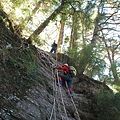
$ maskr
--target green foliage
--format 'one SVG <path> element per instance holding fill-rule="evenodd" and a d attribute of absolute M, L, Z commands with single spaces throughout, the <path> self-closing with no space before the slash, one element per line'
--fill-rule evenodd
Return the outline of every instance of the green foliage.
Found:
<path fill-rule="evenodd" d="M 1 1 L 0 4 L 0 9 L 3 8 L 1 4 Z"/>
<path fill-rule="evenodd" d="M 13 0 L 9 0 L 17 7 L 19 7 L 22 3 L 23 5 L 24 0 L 15 0 L 17 1 Z"/>
<path fill-rule="evenodd" d="M 81 73 L 85 71 L 86 71 L 86 72 L 89 77 L 93 77 L 97 75 L 98 75 L 101 80 L 103 75 L 104 75 L 104 71 L 106 66 L 106 64 L 104 60 L 100 54 L 97 50 L 98 49 L 90 45 L 86 45 L 85 47 L 84 45 L 80 51 L 78 46 L 71 48 L 68 49 L 68 53 L 67 54 L 73 59 L 69 62 L 74 63 L 75 63 L 75 66 L 80 66 L 79 69 L 80 70 L 76 70 L 80 73 Z"/>
<path fill-rule="evenodd" d="M 100 51 L 98 47 L 93 47 L 92 52 L 92 59 L 88 64 L 86 68 L 87 74 L 88 75 L 91 77 L 93 77 L 97 75 L 98 75 L 99 79 L 101 80 L 104 74 L 105 75 L 104 71 L 105 73 L 106 63 L 103 57 L 102 56 Z"/>
<path fill-rule="evenodd" d="M 23 71 L 29 76 L 35 76 L 36 74 L 36 60 L 35 53 L 30 49 L 26 49 L 24 50 L 20 50 L 15 52 L 14 55 L 15 56 L 10 56 L 9 59 L 9 63 L 10 67 L 14 68 L 18 68 L 22 70 L 23 73 Z"/>
<path fill-rule="evenodd" d="M 30 75 L 34 76 L 36 73 L 36 58 L 34 52 L 30 49 L 26 49 L 25 51 L 26 51 L 27 55 L 26 57 L 24 56 L 23 58 L 21 55 L 21 58 L 19 58 L 18 62 L 21 62 L 24 67 L 27 68 L 27 74 Z M 24 52 L 24 51 L 21 51 L 22 52 L 26 53 Z M 21 53 L 21 54 L 22 54 L 23 53 Z"/>
<path fill-rule="evenodd" d="M 3 21 L 4 18 L 0 15 L 0 21 Z"/>
<path fill-rule="evenodd" d="M 13 79 L 21 86 L 25 86 L 23 87 L 28 88 L 31 86 L 28 85 L 28 81 L 25 81 L 25 78 L 23 81 L 22 76 L 23 78 L 26 77 L 22 75 L 21 78 L 17 78 Z"/>
<path fill-rule="evenodd" d="M 93 108 L 95 113 L 96 113 L 97 117 L 97 119 L 95 120 L 120 120 L 120 93 L 115 94 L 114 95 L 112 91 L 106 91 L 102 90 L 96 97 L 97 100 L 95 101 L 97 101 Z"/>
<path fill-rule="evenodd" d="M 37 37 L 36 37 L 33 43 L 34 45 L 41 46 L 45 45 L 46 41 L 41 38 Z"/>
<path fill-rule="evenodd" d="M 24 87 L 25 89 L 29 87 L 30 87 L 30 86 L 32 83 L 31 79 L 35 78 L 37 73 L 36 66 L 37 68 L 36 56 L 35 52 L 31 49 L 27 48 L 28 49 L 22 49 L 14 51 L 10 51 L 9 56 L 10 54 L 9 58 L 9 62 L 8 60 L 7 65 L 11 71 L 10 71 L 12 75 L 13 76 L 15 76 L 11 79 L 16 83 L 18 83 L 18 85 Z"/>
<path fill-rule="evenodd" d="M 88 45 L 89 46 L 83 46 L 82 50 L 79 50 L 78 46 L 72 47 L 74 48 L 70 48 L 69 47 L 68 52 L 67 54 L 71 57 L 69 58 L 73 58 L 72 59 L 70 62 L 75 64 L 75 66 L 80 66 L 79 71 L 79 73 L 85 72 L 84 71 L 88 63 L 92 61 L 92 46 Z"/>
<path fill-rule="evenodd" d="M 120 92 L 120 85 L 118 83 L 117 85 L 115 84 L 110 86 L 114 87 L 113 88 Z"/>

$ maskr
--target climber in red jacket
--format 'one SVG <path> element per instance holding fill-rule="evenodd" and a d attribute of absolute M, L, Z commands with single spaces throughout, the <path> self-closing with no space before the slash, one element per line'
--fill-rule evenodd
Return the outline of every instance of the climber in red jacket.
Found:
<path fill-rule="evenodd" d="M 72 80 L 73 78 L 70 74 L 70 72 L 68 64 L 64 64 L 63 66 L 57 66 L 56 68 L 60 70 L 63 70 L 64 72 L 65 73 L 60 73 L 58 74 L 59 84 L 62 85 L 62 82 L 65 81 L 66 81 L 68 86 L 68 90 L 70 94 L 73 94 L 71 86 L 72 86 Z"/>

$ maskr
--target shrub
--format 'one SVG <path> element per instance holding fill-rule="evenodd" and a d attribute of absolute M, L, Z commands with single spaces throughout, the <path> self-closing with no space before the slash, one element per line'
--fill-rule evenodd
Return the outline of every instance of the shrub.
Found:
<path fill-rule="evenodd" d="M 113 92 L 109 91 L 101 91 L 96 97 L 96 101 L 97 101 L 95 105 L 94 103 L 94 112 L 96 113 L 97 119 L 95 120 L 120 120 L 120 93 L 114 94 Z"/>

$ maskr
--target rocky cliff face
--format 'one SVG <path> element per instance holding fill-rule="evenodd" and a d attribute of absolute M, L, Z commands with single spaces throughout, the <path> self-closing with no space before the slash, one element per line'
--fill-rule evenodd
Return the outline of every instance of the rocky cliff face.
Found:
<path fill-rule="evenodd" d="M 101 86 L 107 89 L 107 86 L 84 75 L 77 76 L 73 80 L 73 89 L 74 93 L 72 98 L 68 93 L 66 86 L 64 84 L 60 87 L 56 85 L 56 71 L 52 71 L 52 67 L 57 64 L 62 64 L 60 61 L 64 61 L 69 60 L 63 55 L 59 55 L 62 56 L 58 58 L 59 61 L 56 61 L 55 54 L 48 53 L 39 49 L 38 49 L 31 45 L 29 47 L 27 46 L 21 47 L 21 39 L 8 30 L 7 27 L 3 25 L 2 20 L 0 23 L 2 27 L 0 27 L 0 120 L 62 120 L 94 120 L 96 119 L 94 115 L 92 105 L 94 101 L 94 95 L 99 92 Z"/>

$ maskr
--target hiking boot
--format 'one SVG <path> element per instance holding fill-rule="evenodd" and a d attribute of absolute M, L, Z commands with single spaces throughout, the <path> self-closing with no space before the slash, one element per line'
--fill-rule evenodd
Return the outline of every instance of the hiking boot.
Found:
<path fill-rule="evenodd" d="M 57 84 L 57 86 L 62 86 L 62 82 L 59 81 Z"/>
<path fill-rule="evenodd" d="M 74 94 L 74 92 L 69 92 L 69 94 L 72 98 Z"/>
<path fill-rule="evenodd" d="M 69 92 L 70 95 L 73 95 L 73 92 Z"/>

